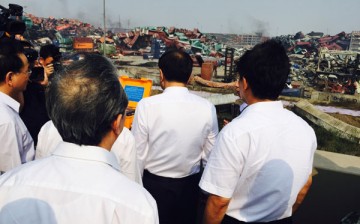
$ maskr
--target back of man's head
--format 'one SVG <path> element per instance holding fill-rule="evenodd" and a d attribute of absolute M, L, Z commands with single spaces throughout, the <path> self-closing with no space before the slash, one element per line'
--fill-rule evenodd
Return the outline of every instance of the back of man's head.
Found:
<path fill-rule="evenodd" d="M 11 71 L 16 73 L 20 71 L 23 66 L 23 62 L 22 61 L 18 55 L 24 52 L 24 50 L 20 42 L 16 40 L 12 39 L 3 39 L 1 40 L 0 41 L 0 82 L 4 82 L 7 73 Z"/>
<path fill-rule="evenodd" d="M 264 99 L 276 100 L 284 87 L 290 71 L 289 59 L 283 46 L 274 40 L 270 40 L 263 43 L 256 45 L 253 49 L 246 51 L 237 63 L 237 69 L 241 78 L 245 77 L 255 98 Z"/>
<path fill-rule="evenodd" d="M 158 65 L 162 72 L 163 72 L 164 78 L 168 81 L 172 82 L 176 82 L 187 83 L 189 79 L 192 72 L 193 64 L 193 62 L 190 56 L 186 53 L 182 51 L 178 50 L 172 50 L 167 52 L 166 52 L 160 57 Z"/>
<path fill-rule="evenodd" d="M 124 114 L 128 103 L 126 95 L 118 80 L 116 69 L 109 60 L 100 55 L 94 54 L 84 54 L 83 59 L 74 62 L 68 66 L 53 79 L 46 93 L 46 104 L 49 115 L 64 141 L 82 145 L 98 145 L 106 134 L 111 130 L 112 124 L 119 114 Z"/>

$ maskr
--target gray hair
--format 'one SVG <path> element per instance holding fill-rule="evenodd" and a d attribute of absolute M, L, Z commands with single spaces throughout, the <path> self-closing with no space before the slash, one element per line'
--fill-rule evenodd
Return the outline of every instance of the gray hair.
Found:
<path fill-rule="evenodd" d="M 83 59 L 72 63 L 61 71 L 52 81 L 46 92 L 46 104 L 49 116 L 62 137 L 64 141 L 82 145 L 98 145 L 111 128 L 112 122 L 116 119 L 119 114 L 124 114 L 128 103 L 126 95 L 119 82 L 116 69 L 108 59 L 98 54 L 84 53 Z"/>

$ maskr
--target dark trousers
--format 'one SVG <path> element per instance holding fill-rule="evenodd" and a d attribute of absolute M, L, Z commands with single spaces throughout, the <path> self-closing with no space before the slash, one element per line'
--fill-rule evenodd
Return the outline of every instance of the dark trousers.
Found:
<path fill-rule="evenodd" d="M 247 224 L 245 223 L 254 224 L 287 224 L 292 224 L 292 217 L 290 217 L 279 220 L 268 222 L 246 222 L 240 221 L 230 216 L 226 215 L 221 223 L 222 224 Z"/>
<path fill-rule="evenodd" d="M 171 178 L 163 177 L 152 174 L 145 169 L 143 177 L 143 185 L 154 198 L 156 201 L 158 207 L 159 217 L 160 224 L 192 224 L 196 223 L 198 205 L 199 193 L 199 189 L 198 184 L 200 180 L 201 174 L 196 174 L 182 178 Z"/>

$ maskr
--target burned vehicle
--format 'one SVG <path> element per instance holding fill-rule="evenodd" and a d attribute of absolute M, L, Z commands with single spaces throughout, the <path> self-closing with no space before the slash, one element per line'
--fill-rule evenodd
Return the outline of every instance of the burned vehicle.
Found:
<path fill-rule="evenodd" d="M 315 80 L 314 80 L 316 85 L 320 90 L 328 92 L 337 93 L 354 94 L 357 87 L 355 83 L 358 83 L 360 79 L 360 53 L 352 51 L 342 51 L 322 49 L 319 54 Z"/>

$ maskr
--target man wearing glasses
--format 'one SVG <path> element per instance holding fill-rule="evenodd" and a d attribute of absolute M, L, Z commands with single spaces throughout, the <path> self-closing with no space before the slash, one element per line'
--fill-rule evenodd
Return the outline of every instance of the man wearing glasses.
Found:
<path fill-rule="evenodd" d="M 33 140 L 31 136 L 19 115 L 20 102 L 16 101 L 26 88 L 28 83 L 30 73 L 29 70 L 29 65 L 20 42 L 10 39 L 0 41 L 0 124 L 0 140 L 1 144 L 0 155 L 0 174 L 22 164 L 34 159 L 34 149 Z"/>
<path fill-rule="evenodd" d="M 75 61 L 53 78 L 49 87 L 46 91 L 46 107 L 51 118 L 63 141 L 58 144 L 52 155 L 42 159 L 33 161 L 5 173 L 0 179 L 0 223 L 44 223 L 48 224 L 69 223 L 76 223 L 97 224 L 101 223 L 158 224 L 158 214 L 155 200 L 144 188 L 130 180 L 119 172 L 120 166 L 114 154 L 110 151 L 116 140 L 122 132 L 125 120 L 125 110 L 128 104 L 127 97 L 118 80 L 116 69 L 107 58 L 96 54 L 87 54 L 83 60 Z M 99 74 L 99 68 L 103 68 Z"/>

